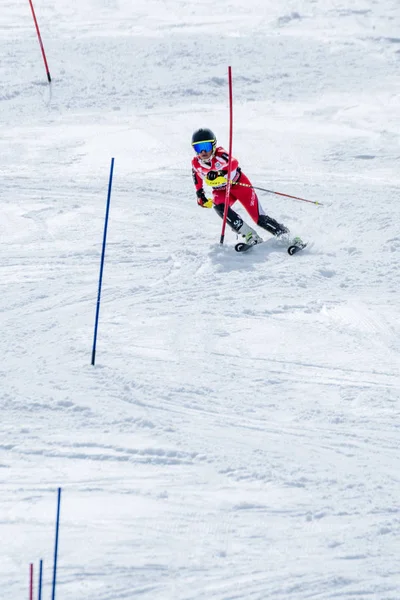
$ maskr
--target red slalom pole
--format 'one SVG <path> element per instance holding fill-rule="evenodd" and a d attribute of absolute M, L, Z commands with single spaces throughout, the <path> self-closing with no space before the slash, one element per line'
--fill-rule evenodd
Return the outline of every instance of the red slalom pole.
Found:
<path fill-rule="evenodd" d="M 29 600 L 33 600 L 33 563 L 30 563 L 30 573 L 29 592 Z"/>
<path fill-rule="evenodd" d="M 229 198 L 231 185 L 230 176 L 231 172 L 232 152 L 233 128 L 233 111 L 232 88 L 232 73 L 231 66 L 229 66 L 228 69 L 229 101 L 230 118 L 229 125 L 230 130 L 229 133 L 229 149 L 228 172 L 228 179 L 226 189 L 225 202 L 220 242 L 221 246 L 223 244 L 225 235 L 226 223 L 229 206 Z"/>
<path fill-rule="evenodd" d="M 30 5 L 37 33 L 40 46 L 45 66 L 48 82 L 51 83 L 51 77 L 43 45 L 40 32 L 35 13 L 33 5 L 32 0 L 29 0 Z"/>

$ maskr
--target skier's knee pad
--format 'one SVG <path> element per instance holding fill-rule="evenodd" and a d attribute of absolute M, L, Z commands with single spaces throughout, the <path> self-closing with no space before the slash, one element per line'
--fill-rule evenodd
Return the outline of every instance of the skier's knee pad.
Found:
<path fill-rule="evenodd" d="M 260 215 L 258 219 L 257 224 L 258 225 L 273 235 L 278 236 L 284 233 L 288 233 L 289 230 L 283 225 L 279 223 L 274 219 L 266 215 Z"/>
<path fill-rule="evenodd" d="M 241 218 L 233 209 L 229 207 L 227 215 L 227 223 L 232 230 L 236 232 L 240 230 L 243 224 L 243 220 Z M 214 205 L 214 208 L 221 218 L 223 218 L 225 205 L 221 203 L 222 204 Z"/>
<path fill-rule="evenodd" d="M 224 204 L 222 203 L 220 204 L 214 204 L 214 208 L 217 213 L 218 213 L 221 218 L 223 217 L 224 209 Z"/>

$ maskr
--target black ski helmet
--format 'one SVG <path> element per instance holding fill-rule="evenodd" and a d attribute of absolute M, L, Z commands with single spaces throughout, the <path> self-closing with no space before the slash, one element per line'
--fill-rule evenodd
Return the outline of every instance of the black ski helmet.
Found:
<path fill-rule="evenodd" d="M 215 135 L 210 129 L 206 128 L 202 128 L 195 131 L 192 136 L 192 147 L 195 143 L 202 142 L 212 142 L 213 148 L 213 155 L 216 148 L 217 140 Z"/>

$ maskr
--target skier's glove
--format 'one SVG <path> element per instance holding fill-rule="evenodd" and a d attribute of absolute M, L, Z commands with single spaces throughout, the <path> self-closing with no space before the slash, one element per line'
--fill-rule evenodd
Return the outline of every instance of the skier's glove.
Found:
<path fill-rule="evenodd" d="M 221 170 L 217 171 L 209 171 L 207 175 L 207 179 L 210 181 L 214 181 L 216 179 L 220 177 L 224 177 L 227 175 L 227 171 L 225 170 Z"/>
<path fill-rule="evenodd" d="M 204 202 L 202 199 L 198 199 L 198 204 L 202 207 L 207 208 L 211 208 L 213 207 L 213 203 L 211 199 L 206 199 Z"/>
<path fill-rule="evenodd" d="M 227 181 L 226 179 L 227 171 L 223 170 L 218 170 L 220 171 L 209 171 L 206 177 L 206 183 L 212 187 L 214 187 L 226 185 Z"/>
<path fill-rule="evenodd" d="M 206 197 L 203 189 L 199 189 L 201 190 L 197 190 L 196 195 L 197 193 L 197 203 L 202 207 L 208 208 L 212 208 L 213 204 L 212 200 Z"/>

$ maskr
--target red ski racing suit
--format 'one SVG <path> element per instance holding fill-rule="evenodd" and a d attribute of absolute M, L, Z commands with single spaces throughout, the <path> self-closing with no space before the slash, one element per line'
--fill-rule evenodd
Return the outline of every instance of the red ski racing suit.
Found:
<path fill-rule="evenodd" d="M 290 231 L 286 227 L 264 213 L 263 209 L 254 190 L 250 181 L 239 167 L 237 158 L 232 157 L 230 178 L 231 184 L 229 198 L 229 205 L 227 217 L 227 224 L 236 232 L 246 236 L 250 230 L 257 238 L 257 233 L 249 227 L 231 207 L 237 200 L 241 203 L 256 224 L 275 236 L 279 236 Z M 221 147 L 217 147 L 214 154 L 208 159 L 204 161 L 197 156 L 192 159 L 192 173 L 199 205 L 209 208 L 211 204 L 206 197 L 203 188 L 204 182 L 212 187 L 212 202 L 217 213 L 222 217 L 224 213 L 229 157 L 228 153 Z"/>
<path fill-rule="evenodd" d="M 229 203 L 230 207 L 238 200 L 247 211 L 253 220 L 258 224 L 259 216 L 265 214 L 260 204 L 254 189 L 252 189 L 250 180 L 246 176 L 239 168 L 238 160 L 232 156 L 230 180 L 232 183 L 230 188 Z M 207 162 L 203 161 L 197 156 L 192 159 L 192 171 L 196 192 L 198 192 L 203 189 L 203 184 L 207 176 L 211 172 L 225 171 L 225 176 L 227 175 L 229 158 L 228 153 L 221 147 L 217 147 L 215 153 Z M 225 203 L 226 187 L 226 182 L 218 186 L 214 187 L 212 192 L 214 205 L 217 206 Z M 246 185 L 237 185 L 239 182 Z"/>

